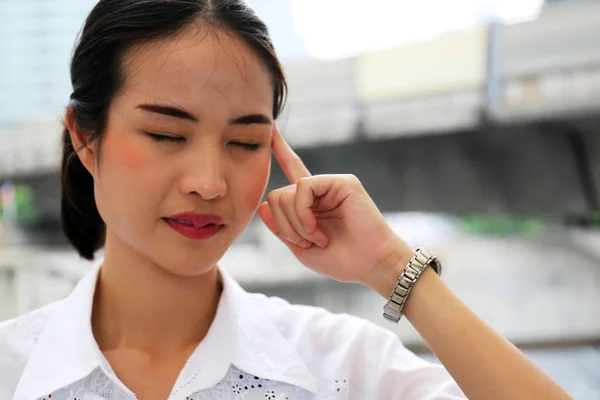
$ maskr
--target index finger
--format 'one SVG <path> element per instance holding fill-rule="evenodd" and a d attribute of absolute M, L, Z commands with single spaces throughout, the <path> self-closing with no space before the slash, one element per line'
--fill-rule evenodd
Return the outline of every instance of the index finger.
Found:
<path fill-rule="evenodd" d="M 272 147 L 274 155 L 290 183 L 295 184 L 302 178 L 311 176 L 311 174 L 297 154 L 293 151 L 289 145 L 282 136 L 276 123 L 274 123 L 272 141 Z"/>

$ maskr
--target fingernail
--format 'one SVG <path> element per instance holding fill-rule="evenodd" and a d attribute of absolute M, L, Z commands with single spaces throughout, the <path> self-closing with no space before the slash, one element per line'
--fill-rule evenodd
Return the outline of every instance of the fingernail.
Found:
<path fill-rule="evenodd" d="M 306 249 L 311 247 L 312 243 L 311 242 L 307 240 L 304 240 L 300 242 L 299 246 Z"/>
<path fill-rule="evenodd" d="M 326 247 L 327 243 L 327 239 L 324 237 L 320 237 L 316 240 L 316 244 L 320 247 Z"/>

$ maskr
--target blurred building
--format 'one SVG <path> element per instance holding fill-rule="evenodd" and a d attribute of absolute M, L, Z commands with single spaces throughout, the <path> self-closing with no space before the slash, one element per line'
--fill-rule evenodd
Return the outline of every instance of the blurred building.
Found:
<path fill-rule="evenodd" d="M 249 0 L 248 3 L 266 23 L 272 36 L 276 50 L 279 56 L 284 62 L 290 63 L 306 60 L 309 56 L 304 43 L 296 28 L 294 19 L 293 8 L 293 0 Z"/>
<path fill-rule="evenodd" d="M 563 222 L 568 215 L 589 222 L 600 216 L 600 61 L 600 2 L 593 0 L 548 1 L 539 18 L 512 24 L 484 23 L 431 36 L 418 42 L 365 52 L 326 63 L 313 59 L 294 21 L 293 0 L 253 0 L 249 2 L 266 21 L 286 67 L 290 88 L 289 103 L 279 121 L 285 135 L 313 173 L 355 173 L 396 230 L 414 246 L 426 243 L 436 250 L 449 265 L 444 279 L 461 297 L 497 329 L 521 346 L 596 346 L 600 335 L 600 236 L 597 231 L 564 228 Z M 0 221 L 0 321 L 66 295 L 89 266 L 69 250 L 59 228 L 59 166 L 60 118 L 70 92 L 68 63 L 76 35 L 95 0 L 0 0 L 0 183 L 9 182 L 1 205 L 9 216 Z M 280 296 L 295 302 L 320 305 L 337 312 L 348 312 L 380 322 L 381 299 L 363 288 L 328 281 L 301 267 L 259 223 L 254 223 L 222 262 L 246 288 Z M 587 389 L 600 381 L 588 366 L 599 360 L 594 349 L 580 364 L 556 375 L 572 385 L 571 393 L 577 398 L 594 398 Z M 408 324 L 396 330 L 409 346 L 422 349 L 423 344 Z M 495 215 L 498 225 L 491 229 L 477 225 L 477 214 Z M 288 184 L 281 172 L 275 167 L 269 189 Z M 489 9 L 482 8 L 477 21 L 489 21 Z M 580 387 L 572 376 L 575 369 L 587 382 Z"/>
<path fill-rule="evenodd" d="M 46 0 L 6 0 L 0 2 L 0 55 L 0 110 L 0 135 L 2 127 L 13 126 L 41 118 L 55 118 L 58 111 L 64 107 L 70 93 L 70 85 L 68 65 L 75 38 L 87 14 L 95 2 L 91 0 L 62 0 L 58 1 Z"/>

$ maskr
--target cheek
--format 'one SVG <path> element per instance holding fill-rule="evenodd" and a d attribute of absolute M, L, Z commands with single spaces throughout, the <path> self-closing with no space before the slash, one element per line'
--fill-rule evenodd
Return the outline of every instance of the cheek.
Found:
<path fill-rule="evenodd" d="M 154 193 L 151 188 L 158 186 L 157 179 L 162 176 L 156 172 L 159 167 L 155 165 L 155 158 L 150 149 L 145 146 L 126 132 L 112 129 L 107 135 L 102 145 L 102 150 L 99 174 L 97 178 L 97 194 L 105 199 L 100 201 L 107 206 L 112 205 L 112 212 L 117 214 L 141 212 L 143 208 L 142 204 L 148 204 Z M 142 200 L 138 195 L 141 191 L 147 194 Z"/>
<path fill-rule="evenodd" d="M 271 162 L 270 153 L 269 155 L 249 169 L 247 174 L 244 174 L 245 178 L 244 177 L 245 182 L 242 183 L 244 187 L 244 193 L 243 197 L 246 207 L 255 210 L 258 206 L 263 196 L 269 178 Z"/>
<path fill-rule="evenodd" d="M 105 156 L 110 159 L 112 163 L 137 171 L 138 171 L 146 167 L 149 163 L 151 156 L 142 146 L 125 133 L 118 132 L 107 136 L 103 149 Z"/>

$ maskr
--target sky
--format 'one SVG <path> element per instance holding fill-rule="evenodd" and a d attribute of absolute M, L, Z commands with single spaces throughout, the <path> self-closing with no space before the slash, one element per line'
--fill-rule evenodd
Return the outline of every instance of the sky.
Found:
<path fill-rule="evenodd" d="M 508 24 L 536 17 L 544 0 L 308 0 L 291 0 L 293 23 L 309 56 L 323 60 L 332 60 L 363 52 L 373 51 L 394 46 L 416 42 L 439 35 L 444 32 L 464 29 L 480 24 L 494 15 Z"/>

